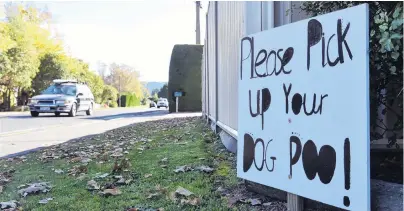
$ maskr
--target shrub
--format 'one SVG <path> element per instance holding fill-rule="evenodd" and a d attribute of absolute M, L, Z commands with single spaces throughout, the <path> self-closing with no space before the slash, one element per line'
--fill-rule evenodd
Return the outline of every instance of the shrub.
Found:
<path fill-rule="evenodd" d="M 403 122 L 403 38 L 403 2 L 378 1 L 380 2 L 368 2 L 369 8 L 370 44 L 369 42 L 370 58 L 370 122 L 372 131 L 371 136 L 372 139 L 379 139 L 386 135 L 389 139 L 389 144 L 393 145 L 397 139 L 402 138 Z M 364 3 L 364 2 L 341 1 L 325 2 L 319 2 L 305 1 L 301 7 L 303 11 L 312 16 L 320 15 Z M 385 125 L 382 121 L 387 114 L 395 116 L 396 121 L 392 124 Z M 384 107 L 380 114 L 377 109 Z M 381 133 L 376 131 L 383 131 Z"/>
<path fill-rule="evenodd" d="M 118 107 L 118 103 L 116 101 L 112 101 L 109 106 L 109 107 L 114 108 Z"/>
<path fill-rule="evenodd" d="M 116 102 L 117 101 L 118 93 L 117 89 L 112 86 L 108 85 L 105 85 L 103 88 L 102 94 L 101 97 L 101 101 L 102 103 L 106 103 L 110 100 L 114 102 Z"/>

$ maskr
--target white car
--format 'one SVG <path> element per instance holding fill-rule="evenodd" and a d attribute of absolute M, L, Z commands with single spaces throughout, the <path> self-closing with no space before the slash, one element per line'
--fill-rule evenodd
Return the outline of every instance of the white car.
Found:
<path fill-rule="evenodd" d="M 168 100 L 165 98 L 160 98 L 157 103 L 157 108 L 163 107 L 168 108 Z"/>

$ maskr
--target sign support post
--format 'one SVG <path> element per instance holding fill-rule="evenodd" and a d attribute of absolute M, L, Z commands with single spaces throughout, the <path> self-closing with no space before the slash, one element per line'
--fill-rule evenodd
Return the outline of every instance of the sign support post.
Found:
<path fill-rule="evenodd" d="M 178 113 L 178 105 L 179 97 L 183 96 L 184 94 L 184 93 L 180 91 L 176 91 L 175 93 L 174 91 L 174 96 L 176 99 L 176 113 Z"/>
<path fill-rule="evenodd" d="M 178 102 L 179 98 L 178 100 L 179 97 L 177 95 L 176 100 L 176 113 L 178 113 Z"/>

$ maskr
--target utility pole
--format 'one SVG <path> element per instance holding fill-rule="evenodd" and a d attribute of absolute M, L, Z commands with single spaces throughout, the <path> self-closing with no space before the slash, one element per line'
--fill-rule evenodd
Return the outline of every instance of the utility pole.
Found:
<path fill-rule="evenodd" d="M 119 104 L 119 107 L 121 107 L 121 75 L 119 75 L 119 83 L 118 81 L 119 85 L 119 92 L 118 90 L 119 94 L 119 100 L 118 98 L 119 102 L 118 100 Z"/>
<path fill-rule="evenodd" d="M 196 1 L 196 31 L 195 29 L 196 35 L 196 44 L 200 45 L 200 10 L 201 6 L 200 1 Z"/>

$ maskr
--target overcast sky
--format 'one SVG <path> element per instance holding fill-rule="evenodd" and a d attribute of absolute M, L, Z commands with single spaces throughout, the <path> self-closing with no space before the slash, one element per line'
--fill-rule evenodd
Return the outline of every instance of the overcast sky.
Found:
<path fill-rule="evenodd" d="M 73 56 L 84 60 L 89 63 L 92 70 L 97 69 L 97 61 L 123 63 L 133 66 L 139 71 L 144 81 L 167 81 L 170 58 L 172 49 L 175 44 L 195 44 L 195 2 L 187 0 L 145 0 L 143 1 L 57 1 L 35 2 L 36 6 L 42 8 L 46 6 L 52 14 L 58 30 L 63 36 L 66 50 Z M 201 41 L 203 45 L 205 29 L 205 16 L 208 3 L 203 1 L 201 13 Z"/>

